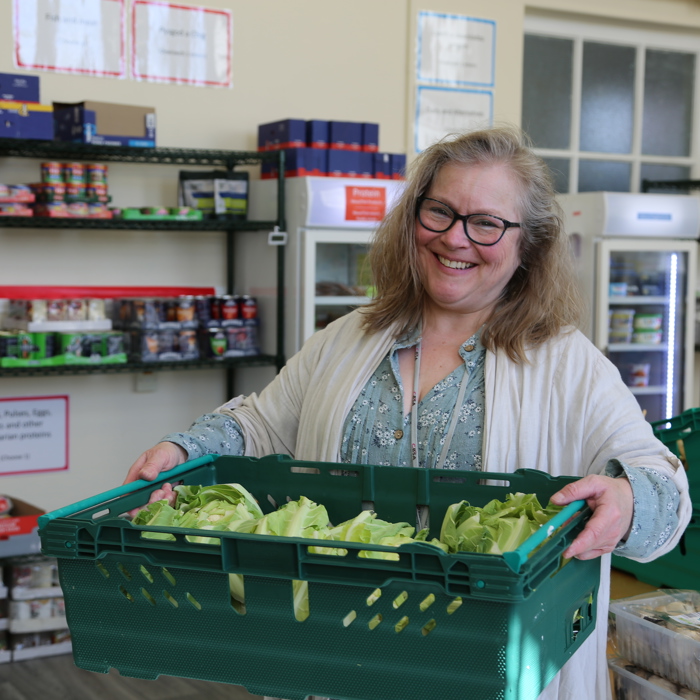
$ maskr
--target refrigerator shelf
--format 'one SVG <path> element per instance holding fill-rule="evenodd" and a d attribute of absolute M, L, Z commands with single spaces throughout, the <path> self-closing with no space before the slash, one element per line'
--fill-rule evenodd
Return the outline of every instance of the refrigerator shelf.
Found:
<path fill-rule="evenodd" d="M 655 296 L 638 295 L 634 296 L 612 296 L 608 297 L 610 306 L 617 305 L 665 305 L 669 303 L 669 298 L 664 296 Z"/>
<path fill-rule="evenodd" d="M 608 352 L 638 352 L 659 351 L 664 352 L 668 350 L 668 344 L 654 344 L 628 343 L 612 343 L 607 346 Z"/>
<path fill-rule="evenodd" d="M 645 387 L 629 387 L 632 394 L 637 395 L 665 395 L 667 392 L 667 387 L 663 386 L 649 386 Z"/>
<path fill-rule="evenodd" d="M 371 301 L 371 297 L 365 296 L 315 296 L 315 306 L 358 306 L 367 304 Z"/>

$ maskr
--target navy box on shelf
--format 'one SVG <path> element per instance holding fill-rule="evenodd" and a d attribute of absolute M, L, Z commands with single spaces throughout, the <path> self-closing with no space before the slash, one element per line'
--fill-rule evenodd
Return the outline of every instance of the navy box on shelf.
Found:
<path fill-rule="evenodd" d="M 391 154 L 391 179 L 405 179 L 405 174 L 407 159 L 405 154 Z"/>
<path fill-rule="evenodd" d="M 262 151 L 304 147 L 307 145 L 306 128 L 306 121 L 301 119 L 286 119 L 259 125 L 258 128 L 258 149 Z"/>
<path fill-rule="evenodd" d="M 54 103 L 55 139 L 61 141 L 99 145 L 115 145 L 137 147 L 156 147 L 156 116 L 154 108 L 148 107 L 90 101 L 84 101 L 77 103 Z"/>
<path fill-rule="evenodd" d="M 374 177 L 378 179 L 392 179 L 391 160 L 391 155 L 387 153 L 378 153 L 380 152 L 372 154 Z"/>
<path fill-rule="evenodd" d="M 307 146 L 314 148 L 329 148 L 329 125 L 328 121 L 322 120 L 308 120 L 306 123 L 306 140 Z"/>
<path fill-rule="evenodd" d="M 362 123 L 362 151 L 377 152 L 379 149 L 379 124 L 375 123 Z"/>
<path fill-rule="evenodd" d="M 329 148 L 334 149 L 356 151 L 360 151 L 362 147 L 362 123 L 358 122 L 338 121 L 329 121 Z"/>
<path fill-rule="evenodd" d="M 0 100 L 5 101 L 32 102 L 38 103 L 40 100 L 40 88 L 39 77 L 22 74 L 0 73 Z"/>
<path fill-rule="evenodd" d="M 0 101 L 0 137 L 7 138 L 43 140 L 54 140 L 54 118 L 52 106 L 28 102 Z"/>
<path fill-rule="evenodd" d="M 262 459 L 208 455 L 162 473 L 156 481 L 131 483 L 39 517 L 42 552 L 57 559 L 76 666 L 104 674 L 114 667 L 121 675 L 153 680 L 162 674 L 243 685 L 253 694 L 302 700 L 311 694 L 353 700 L 403 700 L 424 697 L 446 700 L 533 700 L 591 633 L 596 626 L 600 560 L 562 559 L 562 554 L 583 527 L 591 511 L 565 509 L 518 550 L 502 554 L 447 553 L 425 541 L 394 548 L 357 542 L 338 542 L 343 548 L 327 553 L 317 551 L 319 540 L 219 530 L 203 539 L 200 530 L 133 524 L 124 514 L 147 503 L 150 493 L 167 481 L 195 485 L 239 483 L 251 493 L 265 513 L 302 495 L 326 507 L 331 522 L 342 523 L 369 507 L 386 521 L 415 523 L 417 505 L 428 510 L 430 537 L 438 536 L 447 507 L 464 499 L 479 507 L 514 492 L 534 493 L 542 504 L 574 477 L 553 477 L 535 469 L 506 474 L 433 470 L 297 461 L 276 454 Z M 308 591 L 308 615 L 295 614 L 293 590 Z M 237 576 L 238 598 L 231 597 L 231 575 Z"/>

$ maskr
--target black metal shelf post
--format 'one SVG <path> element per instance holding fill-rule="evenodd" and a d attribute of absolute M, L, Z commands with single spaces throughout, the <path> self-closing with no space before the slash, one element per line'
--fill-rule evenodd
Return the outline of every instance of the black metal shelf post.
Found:
<path fill-rule="evenodd" d="M 284 151 L 261 152 L 193 149 L 117 147 L 59 142 L 0 138 L 0 157 L 13 157 L 80 161 L 87 160 L 142 164 L 191 165 L 218 165 L 230 170 L 243 165 L 255 165 L 270 161 L 278 163 L 277 221 L 240 221 L 229 217 L 197 221 L 140 220 L 24 217 L 0 216 L 0 227 L 26 228 L 30 229 L 49 228 L 110 230 L 131 229 L 168 231 L 215 230 L 226 232 L 226 286 L 229 293 L 233 293 L 234 283 L 235 232 L 275 229 L 286 231 L 284 170 Z M 132 363 L 123 364 L 67 365 L 51 367 L 0 368 L 0 377 L 11 377 L 108 373 L 121 373 L 226 367 L 228 396 L 233 395 L 233 373 L 237 367 L 265 366 L 274 365 L 278 372 L 285 364 L 284 345 L 284 311 L 285 253 L 283 244 L 277 247 L 277 331 L 275 355 L 264 355 L 228 360 Z"/>

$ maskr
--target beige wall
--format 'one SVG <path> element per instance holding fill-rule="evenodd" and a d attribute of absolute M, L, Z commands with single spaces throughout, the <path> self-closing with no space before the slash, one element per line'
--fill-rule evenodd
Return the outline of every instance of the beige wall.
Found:
<path fill-rule="evenodd" d="M 207 89 L 36 72 L 41 78 L 42 102 L 92 100 L 154 106 L 158 116 L 158 145 L 166 147 L 254 149 L 258 123 L 289 117 L 375 121 L 380 123 L 380 149 L 406 153 L 413 136 L 415 24 L 418 10 L 425 9 L 496 20 L 497 24 L 495 120 L 519 122 L 523 23 L 526 9 L 553 10 L 700 27 L 700 4 L 678 0 L 535 0 L 355 0 L 350 4 L 327 0 L 192 0 L 189 4 L 232 9 L 234 18 L 233 89 Z M 155 392 L 135 392 L 135 377 L 130 375 L 0 380 L 0 398 L 69 394 L 71 462 L 68 473 L 0 477 L 0 491 L 51 510 L 118 485 L 132 460 L 167 431 L 185 429 L 193 418 L 226 400 L 223 371 L 158 372 Z M 224 285 L 224 239 L 217 233 L 85 232 L 0 229 L 0 284 L 159 284 Z M 175 205 L 176 167 L 110 165 L 110 190 L 118 206 Z M 32 182 L 38 178 L 38 162 L 19 159 L 0 159 L 0 183 Z M 11 2 L 0 3 L 0 72 L 13 72 Z M 255 383 L 255 370 L 246 379 Z"/>

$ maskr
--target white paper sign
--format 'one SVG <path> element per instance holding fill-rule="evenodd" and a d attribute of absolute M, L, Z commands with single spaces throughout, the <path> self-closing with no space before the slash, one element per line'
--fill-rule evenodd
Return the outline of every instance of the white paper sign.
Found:
<path fill-rule="evenodd" d="M 132 31 L 132 76 L 136 80 L 215 87 L 232 87 L 232 11 L 171 4 L 154 0 L 134 0 Z"/>
<path fill-rule="evenodd" d="M 418 21 L 417 71 L 417 81 L 457 85 L 472 85 L 486 87 L 494 87 L 495 43 L 495 22 L 491 20 L 479 19 L 463 16 L 420 11 Z"/>
<path fill-rule="evenodd" d="M 125 78 L 125 17 L 124 0 L 15 0 L 14 11 L 15 66 L 20 68 L 108 77 Z"/>
<path fill-rule="evenodd" d="M 0 399 L 0 475 L 63 470 L 68 469 L 68 396 L 52 396 L 48 397 L 14 398 Z"/>
<path fill-rule="evenodd" d="M 493 92 L 487 91 L 467 90 L 419 86 L 416 103 L 416 120 L 414 132 L 415 150 L 419 152 L 447 135 L 464 132 L 476 128 L 484 128 L 492 125 L 493 115 Z"/>

